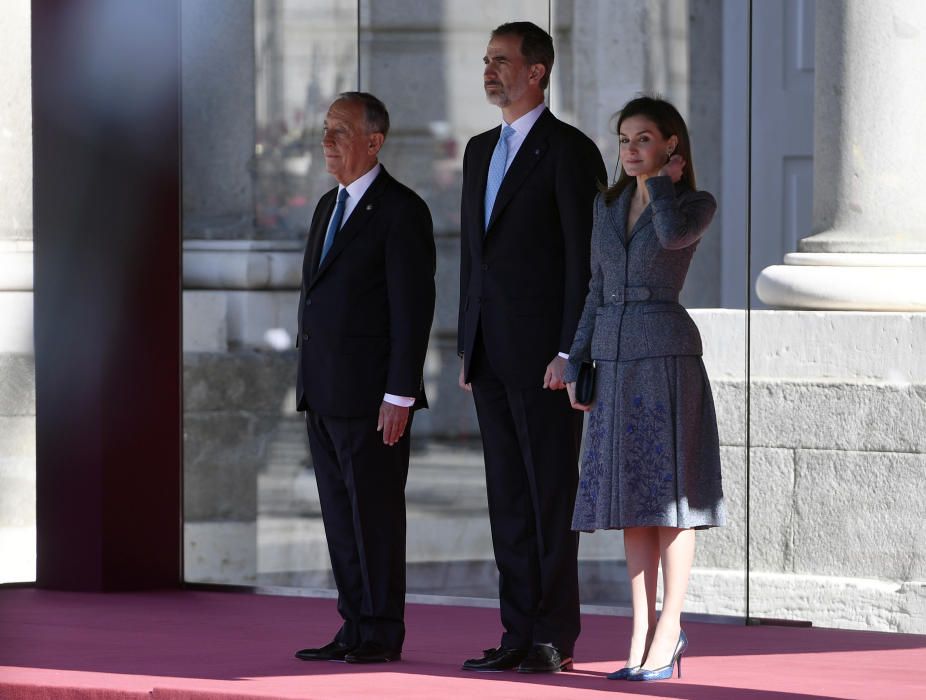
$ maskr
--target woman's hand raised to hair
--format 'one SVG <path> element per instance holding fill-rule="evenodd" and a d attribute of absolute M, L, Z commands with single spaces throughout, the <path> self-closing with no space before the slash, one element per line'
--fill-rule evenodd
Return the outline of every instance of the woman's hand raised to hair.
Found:
<path fill-rule="evenodd" d="M 658 175 L 661 176 L 670 176 L 673 183 L 677 183 L 681 178 L 683 172 L 686 165 L 686 160 L 681 156 L 676 154 L 671 156 L 665 165 L 659 170 Z"/>

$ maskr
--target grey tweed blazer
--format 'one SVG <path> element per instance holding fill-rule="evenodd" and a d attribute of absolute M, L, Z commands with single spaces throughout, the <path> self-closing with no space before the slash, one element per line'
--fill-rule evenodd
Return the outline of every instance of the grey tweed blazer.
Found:
<path fill-rule="evenodd" d="M 682 183 L 673 184 L 668 176 L 650 177 L 646 183 L 651 201 L 636 223 L 630 236 L 626 232 L 627 215 L 636 184 L 632 182 L 610 206 L 605 205 L 602 193 L 595 198 L 591 249 L 591 277 L 584 307 L 572 345 L 565 380 L 574 382 L 581 362 L 592 360 L 619 361 L 673 355 L 702 355 L 702 345 L 698 329 L 678 300 L 694 251 L 716 211 L 716 201 L 710 193 L 692 190 Z"/>

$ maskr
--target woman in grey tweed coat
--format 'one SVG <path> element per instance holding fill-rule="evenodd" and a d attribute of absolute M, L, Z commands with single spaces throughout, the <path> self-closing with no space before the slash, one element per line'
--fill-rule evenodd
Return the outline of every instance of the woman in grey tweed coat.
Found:
<path fill-rule="evenodd" d="M 621 171 L 616 184 L 596 197 L 589 291 L 571 350 L 565 378 L 574 408 L 591 412 L 573 521 L 574 530 L 622 529 L 633 600 L 633 632 L 626 666 L 608 677 L 632 680 L 650 680 L 669 677 L 687 643 L 679 622 L 695 547 L 694 530 L 723 524 L 724 516 L 718 436 L 711 390 L 701 357 L 702 347 L 698 328 L 677 300 L 695 250 L 717 207 L 710 193 L 697 191 L 687 128 L 677 110 L 665 100 L 643 97 L 630 101 L 621 111 L 618 123 Z M 596 393 L 590 407 L 575 402 L 575 381 L 581 361 L 596 362 Z M 661 560 L 666 594 L 657 625 L 655 605 L 656 582 Z"/>

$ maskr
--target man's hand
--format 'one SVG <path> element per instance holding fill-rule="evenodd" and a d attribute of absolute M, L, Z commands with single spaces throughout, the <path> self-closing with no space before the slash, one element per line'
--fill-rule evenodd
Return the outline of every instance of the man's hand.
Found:
<path fill-rule="evenodd" d="M 465 383 L 465 362 L 463 358 L 461 358 L 461 363 L 458 384 L 461 389 L 471 392 L 472 388 L 471 383 Z"/>
<path fill-rule="evenodd" d="M 583 404 L 577 403 L 575 393 L 575 382 L 565 384 L 571 405 L 574 409 L 583 411 L 584 412 L 589 412 L 592 406 Z"/>
<path fill-rule="evenodd" d="M 549 363 L 546 369 L 543 386 L 544 389 L 559 390 L 564 389 L 566 386 L 563 380 L 564 373 L 567 361 L 558 355 Z"/>
<path fill-rule="evenodd" d="M 396 444 L 403 435 L 408 422 L 409 411 L 410 407 L 403 407 L 384 401 L 380 407 L 377 427 L 377 431 L 382 431 L 384 444 L 391 446 Z"/>

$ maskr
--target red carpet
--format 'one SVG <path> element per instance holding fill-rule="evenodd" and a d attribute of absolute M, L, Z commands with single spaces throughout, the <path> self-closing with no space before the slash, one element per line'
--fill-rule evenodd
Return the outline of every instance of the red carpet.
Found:
<path fill-rule="evenodd" d="M 700 700 L 757 700 L 871 698 L 923 700 L 926 696 L 926 637 L 878 633 L 686 623 L 691 649 L 683 661 L 683 679 L 651 683 L 608 682 L 604 675 L 618 666 L 629 624 L 627 618 L 584 616 L 575 672 L 539 677 L 509 673 L 480 675 L 459 671 L 461 660 L 498 641 L 497 609 L 413 605 L 407 610 L 408 635 L 402 663 L 365 667 L 296 661 L 291 655 L 296 649 L 328 642 L 338 624 L 334 601 L 228 593 L 178 592 L 123 594 L 78 594 L 7 588 L 0 591 L 0 699 L 7 700 L 74 698 L 81 700 L 125 700 L 133 697 L 160 700 L 243 700 L 247 698 L 393 698 L 414 699 L 455 698 L 525 698 L 530 700 L 639 696 Z"/>

